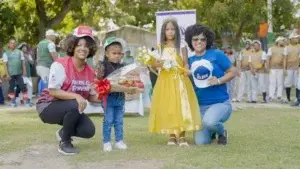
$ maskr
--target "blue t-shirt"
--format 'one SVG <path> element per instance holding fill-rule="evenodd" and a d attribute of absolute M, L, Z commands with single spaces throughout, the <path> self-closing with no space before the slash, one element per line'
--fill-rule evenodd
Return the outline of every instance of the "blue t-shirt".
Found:
<path fill-rule="evenodd" d="M 225 73 L 232 65 L 232 64 L 225 54 L 219 50 L 215 49 L 210 49 L 202 56 L 191 56 L 188 60 L 190 69 L 192 72 L 192 80 L 195 91 L 198 99 L 199 105 L 208 105 L 225 102 L 229 99 L 229 96 L 227 90 L 226 84 L 219 85 L 213 86 L 208 86 L 207 82 L 210 77 L 214 76 L 218 78 L 222 77 Z"/>

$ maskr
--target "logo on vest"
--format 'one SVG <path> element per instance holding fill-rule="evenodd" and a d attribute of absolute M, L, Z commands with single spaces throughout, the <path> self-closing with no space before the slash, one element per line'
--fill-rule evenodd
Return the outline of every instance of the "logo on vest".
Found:
<path fill-rule="evenodd" d="M 196 87 L 200 88 L 204 88 L 209 87 L 208 83 L 208 79 L 212 76 L 213 67 L 210 61 L 203 59 L 199 61 L 196 61 L 192 64 L 191 69 L 193 77 L 194 82 L 196 86 Z"/>
<path fill-rule="evenodd" d="M 86 92 L 90 90 L 90 82 L 85 80 L 72 80 L 72 91 L 75 92 Z"/>

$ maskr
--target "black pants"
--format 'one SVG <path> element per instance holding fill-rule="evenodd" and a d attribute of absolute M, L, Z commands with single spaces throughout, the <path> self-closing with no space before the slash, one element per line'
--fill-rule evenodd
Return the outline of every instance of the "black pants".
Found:
<path fill-rule="evenodd" d="M 93 123 L 89 117 L 85 114 L 80 114 L 78 108 L 78 103 L 74 100 L 57 100 L 59 101 L 54 101 L 46 108 L 40 113 L 40 117 L 43 122 L 45 123 L 54 124 L 58 124 L 63 126 L 62 131 L 63 129 L 62 136 L 62 141 L 70 141 L 71 137 L 74 136 L 84 138 L 90 138 L 94 136 L 95 132 L 95 127 Z"/>
<path fill-rule="evenodd" d="M 14 88 L 16 87 L 20 89 L 21 92 L 27 92 L 27 90 L 26 85 L 25 85 L 23 80 L 22 75 L 12 75 L 10 80 L 9 81 L 9 93 L 15 93 L 15 92 Z"/>

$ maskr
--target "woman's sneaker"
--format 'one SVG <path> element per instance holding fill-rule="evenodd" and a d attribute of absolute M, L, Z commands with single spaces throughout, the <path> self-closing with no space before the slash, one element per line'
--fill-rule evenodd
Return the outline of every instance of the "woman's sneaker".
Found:
<path fill-rule="evenodd" d="M 103 151 L 106 152 L 111 152 L 112 150 L 112 145 L 109 141 L 108 143 L 104 143 L 103 146 Z"/>
<path fill-rule="evenodd" d="M 224 134 L 223 135 L 219 135 L 218 140 L 218 144 L 223 145 L 227 145 L 228 141 L 228 135 L 227 130 L 224 130 Z"/>
<path fill-rule="evenodd" d="M 117 149 L 122 149 L 123 150 L 127 149 L 127 145 L 122 141 L 120 141 L 116 143 L 115 146 Z"/>
<path fill-rule="evenodd" d="M 79 150 L 73 146 L 74 145 L 70 142 L 72 141 L 67 141 L 65 142 L 60 142 L 59 146 L 58 151 L 59 152 L 65 155 L 74 155 L 79 153 Z"/>

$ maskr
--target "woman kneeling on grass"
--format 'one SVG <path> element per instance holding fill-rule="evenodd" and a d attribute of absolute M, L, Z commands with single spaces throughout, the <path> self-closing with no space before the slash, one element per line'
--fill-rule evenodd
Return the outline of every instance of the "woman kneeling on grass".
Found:
<path fill-rule="evenodd" d="M 190 57 L 188 61 L 192 73 L 194 88 L 198 99 L 202 120 L 203 130 L 195 132 L 195 140 L 196 144 L 210 144 L 214 135 L 218 134 L 218 144 L 225 145 L 227 144 L 227 132 L 222 124 L 229 119 L 232 111 L 232 107 L 226 87 L 226 83 L 233 79 L 237 74 L 237 70 L 223 52 L 212 48 L 214 40 L 214 33 L 207 27 L 197 24 L 187 27 L 185 34 L 185 39 L 191 50 L 195 52 L 195 55 Z"/>
<path fill-rule="evenodd" d="M 95 132 L 95 126 L 89 117 L 85 114 L 83 112 L 87 105 L 87 100 L 90 102 L 99 102 L 95 91 L 93 90 L 92 85 L 94 78 L 94 71 L 86 62 L 86 58 L 94 56 L 96 49 L 96 44 L 92 35 L 92 30 L 86 26 L 79 26 L 70 37 L 66 40 L 67 46 L 67 53 L 69 57 L 59 58 L 52 64 L 50 69 L 48 89 L 43 90 L 40 97 L 37 102 L 36 108 L 42 121 L 45 123 L 62 125 L 61 129 L 57 131 L 56 135 L 58 140 L 60 141 L 58 151 L 63 154 L 70 155 L 79 153 L 79 150 L 75 148 L 71 142 L 72 141 L 71 137 L 74 136 L 84 138 L 90 138 L 94 136 Z"/>

